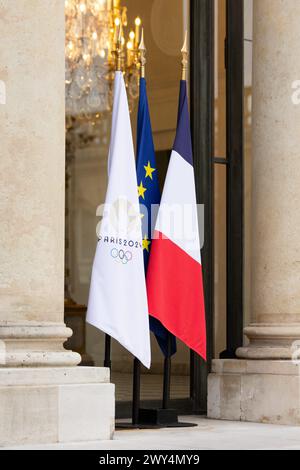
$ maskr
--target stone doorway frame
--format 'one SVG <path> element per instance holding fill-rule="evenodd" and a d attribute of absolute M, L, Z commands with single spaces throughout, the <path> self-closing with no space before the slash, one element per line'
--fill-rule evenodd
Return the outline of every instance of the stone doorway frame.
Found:
<path fill-rule="evenodd" d="M 237 348 L 243 345 L 244 300 L 243 296 L 244 284 L 243 278 L 244 266 L 244 95 L 244 0 L 226 0 L 226 38 L 224 47 L 226 70 L 226 133 L 227 141 L 226 156 L 216 157 L 214 153 L 214 55 L 215 17 L 214 0 L 200 0 L 196 2 L 191 0 L 191 116 L 195 171 L 198 202 L 205 205 L 205 243 L 202 253 L 204 276 L 207 328 L 208 360 L 207 364 L 191 352 L 191 396 L 194 412 L 198 414 L 207 413 L 207 381 L 214 356 L 214 178 L 214 165 L 225 165 L 227 172 L 226 200 L 227 208 L 227 286 L 227 341 L 226 350 L 220 355 L 225 358 L 233 358 Z"/>

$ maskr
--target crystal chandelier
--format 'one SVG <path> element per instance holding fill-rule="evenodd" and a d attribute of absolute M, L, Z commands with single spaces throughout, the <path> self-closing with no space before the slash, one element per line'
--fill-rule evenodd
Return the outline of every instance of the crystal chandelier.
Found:
<path fill-rule="evenodd" d="M 121 5 L 121 0 L 65 0 L 66 29 L 66 103 L 67 129 L 72 130 L 76 129 L 83 134 L 91 135 L 105 113 L 110 113 L 112 106 L 112 98 L 114 74 L 116 63 L 116 45 L 119 35 L 120 27 L 122 32 L 122 68 L 128 93 L 129 106 L 132 110 L 134 102 L 138 96 L 139 88 L 138 52 L 141 30 L 141 18 L 135 18 L 135 28 L 129 31 L 127 41 L 125 34 L 127 27 L 127 8 Z"/>

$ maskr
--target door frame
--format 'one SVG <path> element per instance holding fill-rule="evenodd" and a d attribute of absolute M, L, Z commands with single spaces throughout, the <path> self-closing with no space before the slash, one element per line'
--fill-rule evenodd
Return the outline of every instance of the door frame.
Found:
<path fill-rule="evenodd" d="M 206 413 L 207 405 L 207 378 L 211 368 L 211 362 L 213 357 L 214 309 L 214 160 L 214 47 L 214 35 L 215 13 L 214 0 L 190 0 L 191 32 L 191 59 L 190 82 L 191 122 L 197 200 L 197 202 L 204 205 L 204 243 L 202 251 L 203 280 L 204 284 L 207 330 L 207 363 L 196 354 L 191 351 L 191 395 L 194 413 Z"/>
<path fill-rule="evenodd" d="M 215 91 L 214 87 L 215 25 L 215 0 L 190 0 L 191 22 L 191 119 L 197 201 L 205 206 L 204 246 L 202 252 L 202 257 L 207 327 L 207 363 L 191 352 L 191 394 L 194 413 L 207 413 L 207 382 L 214 356 L 214 173 L 215 165 L 226 165 L 227 245 L 227 278 L 226 282 L 227 300 L 226 323 L 226 350 L 221 354 L 220 358 L 234 358 L 236 349 L 243 345 L 243 311 L 244 297 L 243 293 L 244 253 L 244 81 L 244 0 L 226 0 L 226 37 L 224 46 L 226 73 L 226 155 L 216 157 L 214 153 L 214 121 Z"/>
<path fill-rule="evenodd" d="M 243 345 L 243 338 L 244 272 L 244 0 L 227 0 L 226 11 L 226 24 L 227 36 L 225 46 L 226 84 L 226 107 L 227 173 L 227 344 L 226 351 L 220 355 L 225 358 L 236 358 L 236 350 Z"/>

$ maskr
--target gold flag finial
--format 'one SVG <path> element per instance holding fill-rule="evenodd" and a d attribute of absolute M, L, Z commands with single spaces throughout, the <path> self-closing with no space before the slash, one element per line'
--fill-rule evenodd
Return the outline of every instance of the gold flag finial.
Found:
<path fill-rule="evenodd" d="M 187 30 L 185 33 L 185 37 L 183 46 L 181 50 L 182 56 L 182 80 L 187 80 L 187 76 L 188 60 L 188 49 L 187 45 L 188 43 L 188 39 Z"/>
<path fill-rule="evenodd" d="M 145 78 L 145 74 L 146 56 L 146 49 L 144 39 L 144 29 L 142 29 L 142 32 L 141 39 L 139 47 L 140 55 L 140 70 L 141 78 Z"/>
<path fill-rule="evenodd" d="M 117 57 L 116 71 L 121 71 L 122 69 L 122 33 L 123 33 L 122 29 L 122 25 L 120 22 L 119 28 L 117 41 L 116 46 L 116 59 Z"/>

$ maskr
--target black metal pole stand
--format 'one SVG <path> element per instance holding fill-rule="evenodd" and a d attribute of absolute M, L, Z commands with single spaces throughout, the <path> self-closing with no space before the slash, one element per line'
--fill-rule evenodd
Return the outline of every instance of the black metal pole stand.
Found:
<path fill-rule="evenodd" d="M 134 359 L 133 372 L 133 384 L 132 407 L 132 421 L 117 423 L 116 428 L 120 430 L 137 429 L 152 429 L 172 427 L 192 427 L 197 425 L 190 423 L 182 423 L 178 421 L 178 411 L 169 408 L 170 401 L 171 379 L 171 357 L 172 337 L 170 333 L 168 337 L 167 355 L 164 360 L 163 393 L 162 408 L 154 409 L 150 409 L 140 408 L 141 376 L 141 362 L 136 358 Z"/>
<path fill-rule="evenodd" d="M 133 389 L 132 410 L 132 425 L 134 426 L 138 426 L 139 422 L 140 397 L 141 383 L 141 365 L 140 361 L 136 358 L 134 360 L 133 385 Z"/>
<path fill-rule="evenodd" d="M 131 422 L 121 422 L 116 424 L 116 429 L 123 430 L 133 429 L 137 429 L 141 427 L 145 428 L 146 426 L 140 426 L 139 420 L 140 408 L 140 402 L 141 380 L 141 362 L 136 358 L 134 358 L 133 369 L 133 378 L 132 401 L 132 418 Z"/>
<path fill-rule="evenodd" d="M 171 381 L 171 343 L 172 339 L 170 334 L 168 334 L 167 353 L 167 355 L 164 360 L 164 364 L 163 385 L 163 393 L 162 408 L 165 410 L 169 408 L 170 397 Z"/>
<path fill-rule="evenodd" d="M 185 427 L 192 427 L 197 425 L 190 423 L 182 423 L 178 421 L 178 411 L 170 408 L 171 375 L 171 363 L 172 341 L 172 335 L 168 333 L 167 354 L 164 360 L 163 387 L 162 408 L 158 409 L 140 409 L 139 414 L 139 423 L 140 427 L 152 426 L 158 428 Z"/>
<path fill-rule="evenodd" d="M 153 424 L 162 427 L 177 427 L 182 425 L 178 423 L 178 414 L 176 410 L 169 408 L 170 404 L 171 378 L 171 363 L 172 337 L 170 333 L 168 333 L 167 344 L 167 354 L 164 359 L 163 385 L 162 408 L 155 410 L 141 410 L 141 418 L 148 419 Z"/>
<path fill-rule="evenodd" d="M 105 337 L 105 354 L 104 363 L 104 367 L 111 369 L 111 338 L 110 336 L 106 334 Z"/>

